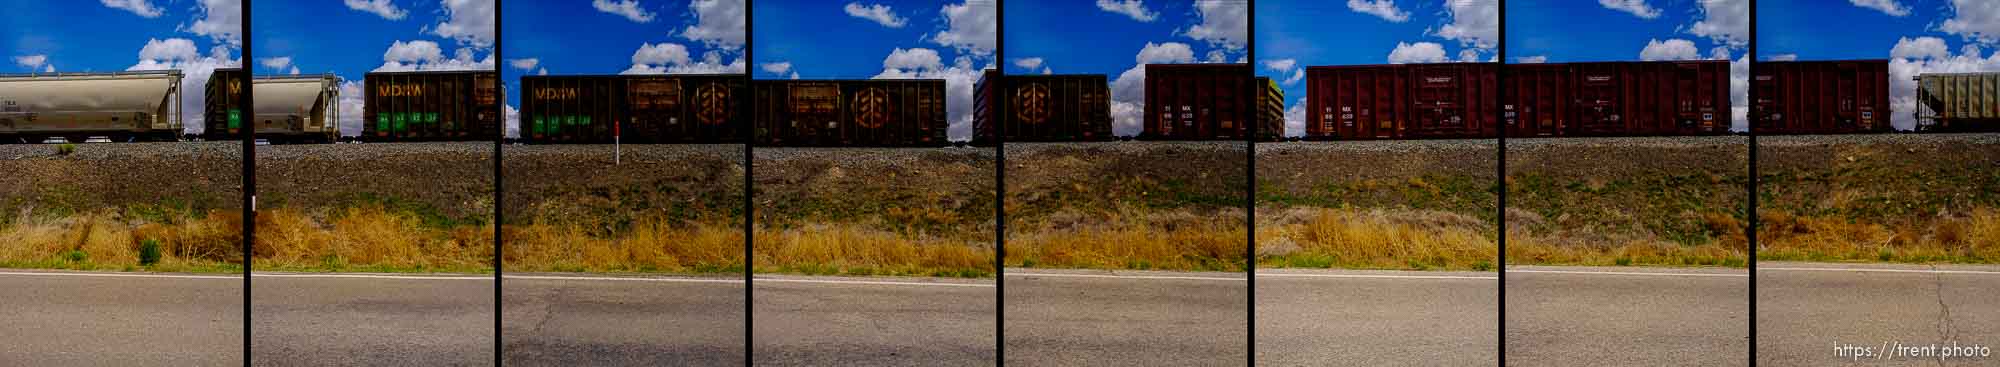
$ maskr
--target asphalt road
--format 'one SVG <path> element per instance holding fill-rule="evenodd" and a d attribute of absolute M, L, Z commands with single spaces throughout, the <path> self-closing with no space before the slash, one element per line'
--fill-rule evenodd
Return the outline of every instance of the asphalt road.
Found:
<path fill-rule="evenodd" d="M 2000 366 L 2000 332 L 2000 266 L 1834 265 L 1830 264 L 1760 263 L 1758 279 L 1758 366 L 1901 366 L 1905 365 Z M 1962 347 L 1977 345 L 1985 347 L 1989 356 L 1977 358 L 1948 358 L 1941 362 L 1933 358 L 1886 357 L 1889 353 L 1876 353 L 1881 358 L 1842 356 L 1834 348 L 1845 345 L 1880 350 L 1893 348 L 1896 342 L 1907 346 L 1950 345 L 1953 341 Z"/>
<path fill-rule="evenodd" d="M 252 282 L 252 363 L 259 366 L 374 366 L 399 365 L 448 366 L 492 366 L 494 361 L 493 282 L 490 275 L 332 278 L 322 276 L 286 277 L 257 273 Z"/>
<path fill-rule="evenodd" d="M 536 275 L 518 276 L 511 272 L 504 284 L 503 359 L 508 366 L 742 366 L 744 355 L 743 285 L 740 278 L 637 278 L 605 277 L 580 279 L 561 274 L 543 278 Z"/>
<path fill-rule="evenodd" d="M 1091 272 L 1036 269 L 1009 269 L 1006 286 L 1006 364 L 1013 366 L 1218 366 L 1241 365 L 1247 360 L 1247 284 L 1242 273 Z"/>
<path fill-rule="evenodd" d="M 0 366 L 72 366 L 95 365 L 141 366 L 208 366 L 239 365 L 243 362 L 241 277 L 151 278 L 56 275 L 37 275 L 45 272 L 8 270 L 0 278 Z"/>
<path fill-rule="evenodd" d="M 1633 268 L 1624 267 L 1511 267 L 1506 275 L 1506 364 L 1528 366 L 1737 366 L 1749 364 L 1748 278 L 1745 270 L 1731 269 Z"/>
<path fill-rule="evenodd" d="M 1498 360 L 1497 278 L 1495 272 L 1333 271 L 1317 270 L 1259 269 L 1257 315 L 1258 364 L 1273 366 L 1493 366 Z"/>
<path fill-rule="evenodd" d="M 755 365 L 766 366 L 968 366 L 991 365 L 995 359 L 994 326 L 994 289 L 990 280 L 907 278 L 841 278 L 759 277 L 754 284 L 753 336 Z"/>

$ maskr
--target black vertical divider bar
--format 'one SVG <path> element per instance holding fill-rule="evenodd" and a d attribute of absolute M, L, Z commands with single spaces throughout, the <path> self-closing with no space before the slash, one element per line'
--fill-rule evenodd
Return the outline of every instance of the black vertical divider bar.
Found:
<path fill-rule="evenodd" d="M 1246 164 L 1245 184 L 1246 242 L 1245 249 L 1246 295 L 1246 366 L 1256 366 L 1256 267 L 1257 263 L 1256 250 L 1256 224 L 1255 220 L 1256 192 L 1255 148 L 1264 116 L 1261 112 L 1262 103 L 1257 103 L 1256 122 L 1249 124 L 1245 140 L 1246 148 L 1245 160 Z M 1248 78 L 1252 87 L 1247 91 L 1259 97 L 1252 101 L 1264 98 L 1264 85 L 1256 85 L 1256 45 L 1255 28 L 1257 11 L 1254 0 L 1246 0 L 1247 13 L 1246 28 L 1246 58 L 1249 62 Z M 1282 137 L 1283 131 L 1277 132 Z"/>
<path fill-rule="evenodd" d="M 503 245 L 504 205 L 503 164 L 506 117 L 506 84 L 502 77 L 500 63 L 494 63 L 496 102 L 495 111 L 498 122 L 493 140 L 493 150 L 494 214 L 493 253 L 492 264 L 494 271 L 493 298 L 493 361 L 495 366 L 502 366 L 504 357 L 503 317 L 503 259 L 504 249 Z M 502 23 L 504 19 L 500 0 L 494 0 L 494 47 L 492 57 L 501 58 L 504 42 Z"/>
<path fill-rule="evenodd" d="M 1497 126 L 1496 153 L 1497 220 L 1498 230 L 1496 237 L 1497 255 L 1497 309 L 1496 316 L 1497 320 L 1496 365 L 1505 366 L 1506 348 L 1506 277 L 1507 267 L 1506 244 L 1507 232 L 1506 213 L 1507 203 L 1506 142 L 1508 130 L 1507 117 L 1507 109 L 1503 107 L 1500 111 L 1501 126 Z M 1503 106 L 1508 102 L 1504 93 L 1507 89 L 1508 63 L 1506 51 L 1506 0 L 1496 0 L 1498 23 L 1496 50 L 1496 59 L 1499 63 L 1499 68 L 1496 72 L 1497 81 L 1503 93 L 1499 93 Z"/>
<path fill-rule="evenodd" d="M 1748 227 L 1746 227 L 1748 276 L 1747 296 L 1748 304 L 1748 352 L 1746 357 L 1750 366 L 1757 365 L 1757 263 L 1758 237 L 1757 230 L 1759 223 L 1757 212 L 1759 171 L 1757 167 L 1758 147 L 1756 130 L 1749 117 L 1755 115 L 1748 112 L 1755 104 L 1750 104 L 1746 109 L 1745 131 L 1748 136 L 1748 145 L 1747 166 L 1748 171 L 1746 209 Z M 1751 71 L 1749 78 L 1754 76 L 1755 59 L 1757 54 L 1756 0 L 1749 0 L 1748 47 L 1745 57 L 1747 71 Z M 1750 88 L 1746 93 L 1746 103 L 1754 100 L 1755 88 Z"/>
<path fill-rule="evenodd" d="M 1005 146 L 1006 126 L 1004 116 L 1008 116 L 1007 111 L 1010 99 L 998 93 L 1009 90 L 1004 64 L 997 64 L 997 80 L 986 81 L 994 88 L 987 95 L 1000 103 L 991 103 L 988 107 L 994 109 L 989 123 L 993 125 L 993 136 L 995 155 L 995 199 L 994 203 L 995 227 L 994 253 L 995 287 L 995 366 L 1005 366 L 1005 269 L 1006 217 L 1004 207 L 1006 200 L 1005 170 L 1006 164 Z M 994 0 L 996 29 L 994 57 L 996 61 L 1005 61 L 1005 15 L 1004 0 Z M 979 134 L 975 127 L 974 138 Z"/>
<path fill-rule="evenodd" d="M 243 129 L 241 140 L 241 163 L 243 220 L 240 247 L 242 258 L 242 340 L 243 366 L 250 366 L 252 361 L 252 299 L 251 276 L 256 210 L 254 125 L 248 129 Z M 239 30 L 242 48 L 240 61 L 252 61 L 252 33 L 248 31 L 252 23 L 251 0 L 242 0 L 239 9 L 241 22 Z M 239 109 L 254 110 L 252 96 L 253 84 L 252 69 L 244 68 L 240 82 L 244 88 L 239 89 Z M 241 116 L 248 120 L 254 113 Z M 181 112 L 180 118 L 185 119 L 185 113 Z"/>
<path fill-rule="evenodd" d="M 754 42 L 754 0 L 744 0 L 745 43 L 743 47 L 743 59 L 748 60 L 743 75 L 748 101 L 741 104 L 749 112 L 742 114 L 744 127 L 741 131 L 744 157 L 742 163 L 744 172 L 743 191 L 743 282 L 743 337 L 744 348 L 743 365 L 748 367 L 753 365 L 753 292 L 754 261 L 753 254 L 755 213 L 754 208 L 754 144 L 756 132 L 756 114 L 760 111 L 755 104 L 760 102 L 755 93 L 754 76 L 748 66 L 757 60 L 753 58 Z"/>

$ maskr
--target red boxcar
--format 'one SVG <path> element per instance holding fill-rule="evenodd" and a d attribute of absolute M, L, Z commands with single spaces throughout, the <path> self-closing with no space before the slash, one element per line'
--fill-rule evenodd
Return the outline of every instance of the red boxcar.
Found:
<path fill-rule="evenodd" d="M 1720 60 L 1645 62 L 1599 62 L 1570 64 L 1575 75 L 1576 123 L 1567 133 L 1579 136 L 1702 135 L 1727 134 L 1729 125 L 1728 61 Z"/>
<path fill-rule="evenodd" d="M 1250 64 L 1147 64 L 1146 69 L 1146 88 L 1143 139 L 1182 140 L 1209 140 L 1246 139 L 1250 123 L 1256 121 L 1256 104 L 1259 88 L 1255 87 Z"/>
<path fill-rule="evenodd" d="M 915 146 L 932 147 L 949 145 L 945 135 L 947 127 L 945 81 L 940 79 L 869 80 L 758 80 L 751 83 L 756 111 L 753 122 L 756 144 L 774 146 Z"/>
<path fill-rule="evenodd" d="M 1497 135 L 1498 63 L 1455 63 L 1449 64 L 1340 66 L 1308 67 L 1307 139 L 1479 138 Z"/>
<path fill-rule="evenodd" d="M 1752 92 L 1753 100 L 1751 115 L 1752 128 L 1759 134 L 1813 134 L 1886 132 L 1891 130 L 1887 60 L 1841 60 L 1837 61 L 1819 61 L 1759 62 L 1753 65 Z"/>
<path fill-rule="evenodd" d="M 1518 64 L 1506 66 L 1506 84 L 1503 89 L 1503 120 L 1509 137 L 1537 137 L 1560 136 L 1571 126 L 1573 93 L 1574 84 L 1569 66 L 1565 64 Z"/>

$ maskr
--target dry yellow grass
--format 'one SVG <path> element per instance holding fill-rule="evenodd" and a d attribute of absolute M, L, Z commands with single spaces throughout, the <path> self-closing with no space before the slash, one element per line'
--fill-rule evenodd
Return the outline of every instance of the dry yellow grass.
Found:
<path fill-rule="evenodd" d="M 1127 210 L 1092 216 L 1060 215 L 1044 223 L 1022 223 L 1027 229 L 1012 231 L 1008 237 L 1006 262 L 1009 266 L 1061 268 L 1238 271 L 1243 270 L 1247 227 L 1243 222 L 1240 212 L 1203 216 L 1184 211 L 1158 212 L 1140 215 Z"/>
<path fill-rule="evenodd" d="M 416 215 L 388 210 L 380 206 L 369 205 L 351 208 L 335 213 L 324 223 L 300 212 L 288 209 L 267 210 L 259 219 L 257 242 L 253 247 L 254 267 L 261 269 L 327 271 L 360 270 L 375 271 L 490 271 L 493 228 L 489 225 L 460 227 L 444 229 L 426 227 Z"/>
<path fill-rule="evenodd" d="M 759 229 L 753 248 L 754 263 L 758 272 L 778 272 L 841 275 L 917 275 L 971 277 L 988 276 L 993 273 L 992 260 L 994 255 L 989 246 L 981 243 L 912 237 L 855 224 L 831 224 L 785 229 Z"/>
<path fill-rule="evenodd" d="M 1762 213 L 1761 220 L 1759 259 L 1776 260 L 1839 261 L 1945 262 L 1984 263 L 2000 262 L 2000 213 L 1983 208 L 1959 215 L 1941 214 L 1937 217 L 1898 226 L 1821 217 L 1804 217 L 1781 211 Z"/>
<path fill-rule="evenodd" d="M 735 272 L 741 270 L 743 237 L 741 227 L 727 224 L 694 223 L 678 225 L 653 221 L 637 225 L 628 233 L 612 238 L 593 236 L 580 226 L 570 225 L 534 224 L 506 228 L 504 264 L 509 271 L 672 272 Z"/>
<path fill-rule="evenodd" d="M 1496 244 L 1491 235 L 1493 224 L 1468 216 L 1443 211 L 1374 209 L 1368 210 L 1301 208 L 1282 211 L 1259 227 L 1259 267 L 1292 267 L 1325 268 L 1491 270 L 1497 255 Z"/>
<path fill-rule="evenodd" d="M 81 269 L 136 269 L 140 267 L 139 249 L 145 240 L 159 241 L 161 248 L 161 260 L 146 269 L 161 271 L 231 271 L 232 264 L 240 263 L 240 252 L 236 251 L 240 236 L 240 217 L 226 211 L 216 211 L 197 218 L 181 218 L 169 223 L 154 223 L 141 220 L 128 220 L 113 209 L 56 219 L 49 219 L 24 216 L 9 226 L 0 227 L 0 266 Z"/>

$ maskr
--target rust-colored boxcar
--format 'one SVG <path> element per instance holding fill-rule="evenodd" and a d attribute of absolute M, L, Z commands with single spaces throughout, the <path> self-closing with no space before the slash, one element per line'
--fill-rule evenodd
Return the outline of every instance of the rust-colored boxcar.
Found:
<path fill-rule="evenodd" d="M 1890 117 L 1888 69 L 1886 60 L 1842 60 L 1838 61 L 1772 61 L 1755 63 L 1751 82 L 1753 101 L 1751 115 L 1752 128 L 1759 134 L 1812 134 L 1885 132 L 1891 130 Z"/>
<path fill-rule="evenodd" d="M 1509 137 L 1539 137 L 1562 136 L 1571 125 L 1574 81 L 1569 64 L 1514 64 L 1505 66 L 1506 78 L 1502 102 L 1503 122 Z"/>
<path fill-rule="evenodd" d="M 1446 64 L 1363 65 L 1353 66 L 1316 66 L 1308 68 L 1307 139 L 1479 138 L 1497 135 L 1498 63 L 1452 63 Z"/>
<path fill-rule="evenodd" d="M 1145 66 L 1146 78 L 1146 89 L 1143 132 L 1138 138 L 1166 140 L 1215 140 L 1246 139 L 1249 126 L 1256 118 L 1257 87 L 1249 64 L 1149 64 Z"/>
<path fill-rule="evenodd" d="M 1112 137 L 1107 76 L 1100 74 L 1039 75 L 1000 75 L 997 69 L 988 69 L 974 89 L 977 95 L 973 123 L 975 144 L 984 144 L 992 141 L 997 127 L 1004 126 L 1004 142 L 1109 141 Z M 1006 115 L 999 115 L 995 108 L 1000 103 L 1007 103 Z"/>
<path fill-rule="evenodd" d="M 1588 136 L 1705 135 L 1725 134 L 1729 132 L 1730 119 L 1728 79 L 1728 61 L 1718 60 L 1695 61 L 1631 62 L 1594 62 L 1569 64 L 1575 74 L 1573 95 L 1576 100 L 1574 125 L 1567 130 L 1568 135 Z"/>
<path fill-rule="evenodd" d="M 426 71 L 422 72 L 372 72 L 365 75 L 364 118 L 362 139 L 369 141 L 468 141 L 491 140 L 500 136 L 499 101 L 501 97 L 496 73 L 491 71 Z"/>
<path fill-rule="evenodd" d="M 1918 124 L 1914 128 L 1920 131 L 1963 132 L 2000 131 L 2000 73 L 1988 72 L 1972 73 L 1928 73 L 1917 76 L 1918 86 L 1917 93 L 1918 109 L 1915 113 Z"/>
<path fill-rule="evenodd" d="M 529 143 L 609 143 L 615 140 L 628 143 L 724 143 L 740 141 L 745 112 L 743 99 L 747 97 L 747 79 L 740 75 L 585 75 L 581 76 L 522 76 L 521 138 Z"/>
<path fill-rule="evenodd" d="M 755 144 L 774 146 L 946 146 L 947 112 L 944 80 L 934 79 L 906 80 L 761 80 L 752 82 L 754 111 Z"/>
<path fill-rule="evenodd" d="M 1254 82 L 1259 88 L 1257 107 L 1258 123 L 1255 133 L 1260 141 L 1280 141 L 1285 139 L 1285 99 L 1283 90 L 1269 77 L 1256 77 Z"/>
<path fill-rule="evenodd" d="M 253 126 L 255 138 L 279 142 L 331 143 L 337 136 L 338 103 L 340 78 L 334 74 L 257 76 L 252 82 L 256 105 L 246 117 L 240 106 L 242 68 L 214 69 L 206 86 L 203 138 L 209 140 L 232 140 L 241 138 L 243 122 L 247 120 Z"/>

